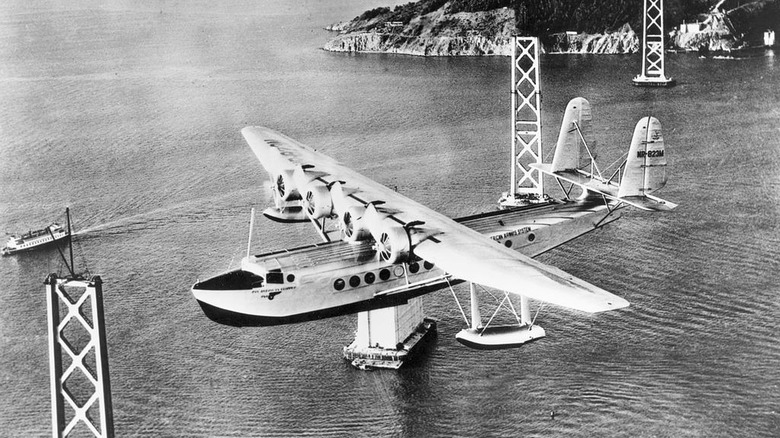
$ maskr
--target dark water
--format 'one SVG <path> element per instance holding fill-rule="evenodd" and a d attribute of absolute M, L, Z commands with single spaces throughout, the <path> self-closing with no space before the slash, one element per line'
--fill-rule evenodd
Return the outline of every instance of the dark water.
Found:
<path fill-rule="evenodd" d="M 17 233 L 46 224 L 70 205 L 78 231 L 77 258 L 103 277 L 115 420 L 117 436 L 538 436 L 752 437 L 780 435 L 780 263 L 780 157 L 780 54 L 769 50 L 741 54 L 742 59 L 701 59 L 694 55 L 669 55 L 668 70 L 680 83 L 670 90 L 636 89 L 629 84 L 639 67 L 639 56 L 552 56 L 543 58 L 544 144 L 551 150 L 566 101 L 580 95 L 590 99 L 602 167 L 617 160 L 627 149 L 635 123 L 650 113 L 663 123 L 671 176 L 662 196 L 681 205 L 669 215 L 630 211 L 618 222 L 540 258 L 630 300 L 631 308 L 594 317 L 545 306 L 537 319 L 549 336 L 521 349 L 488 353 L 465 349 L 453 337 L 464 326 L 451 295 L 443 291 L 426 297 L 427 313 L 440 319 L 440 335 L 417 366 L 395 372 L 357 372 L 339 357 L 341 348 L 353 340 L 354 316 L 276 328 L 240 329 L 219 326 L 204 318 L 188 289 L 193 282 L 237 263 L 245 245 L 249 208 L 270 205 L 266 177 L 238 133 L 243 126 L 259 123 L 280 130 L 446 214 L 460 216 L 493 209 L 508 180 L 509 62 L 506 58 L 432 59 L 399 56 L 330 54 L 317 49 L 329 36 L 320 28 L 386 2 L 309 1 L 296 5 L 272 2 L 212 2 L 134 4 L 116 1 L 97 7 L 4 2 L 0 14 L 0 230 Z M 3 304 L 0 308 L 0 436 L 46 436 L 51 433 L 43 277 L 61 268 L 54 250 L 0 259 Z M 258 219 L 253 247 L 257 253 L 317 241 L 308 226 L 285 226 Z"/>

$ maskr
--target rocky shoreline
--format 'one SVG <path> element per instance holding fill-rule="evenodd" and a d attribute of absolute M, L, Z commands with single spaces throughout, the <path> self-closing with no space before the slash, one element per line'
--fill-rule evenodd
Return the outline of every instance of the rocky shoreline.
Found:
<path fill-rule="evenodd" d="M 381 14 L 368 19 L 356 19 L 331 25 L 326 29 L 340 33 L 325 44 L 324 50 L 336 52 L 369 53 L 392 53 L 423 56 L 510 56 L 512 51 L 511 40 L 516 31 L 514 9 L 504 8 L 489 11 L 448 13 L 446 4 L 436 10 L 414 17 L 407 23 L 385 21 Z M 753 46 L 757 29 L 764 25 L 761 18 L 777 9 L 779 1 L 764 1 L 750 3 L 728 11 L 715 9 L 705 16 L 699 17 L 695 23 L 682 25 L 669 32 L 667 39 L 667 50 L 692 51 L 728 52 Z M 628 24 L 624 24 L 619 30 L 598 34 L 591 34 L 567 32 L 555 33 L 541 37 L 541 48 L 544 53 L 600 54 L 626 54 L 640 52 L 640 37 Z"/>
<path fill-rule="evenodd" d="M 497 38 L 490 38 L 480 35 L 460 37 L 447 37 L 443 36 L 429 37 L 418 37 L 398 35 L 390 35 L 373 32 L 362 32 L 336 38 L 327 43 L 324 49 L 328 51 L 337 52 L 372 53 L 393 53 L 420 56 L 511 56 L 511 39 Z"/>
<path fill-rule="evenodd" d="M 324 46 L 325 50 L 335 52 L 370 53 L 393 53 L 420 56 L 511 56 L 512 46 L 512 33 L 489 36 L 477 33 L 469 35 L 437 35 L 413 36 L 402 33 L 390 33 L 378 31 L 350 31 L 339 35 L 331 40 Z M 627 24 L 617 32 L 600 34 L 583 34 L 561 33 L 551 35 L 542 39 L 542 51 L 546 53 L 611 54 L 636 53 L 639 49 L 639 38 Z"/>
<path fill-rule="evenodd" d="M 482 12 L 447 14 L 444 7 L 435 11 L 414 18 L 407 24 L 381 22 L 377 19 L 367 20 L 355 20 L 328 26 L 328 30 L 341 32 L 324 46 L 325 50 L 337 52 L 384 53 L 395 53 L 422 56 L 509 56 L 511 52 L 511 40 L 515 25 L 513 10 L 506 8 Z"/>
<path fill-rule="evenodd" d="M 635 53 L 641 50 L 639 37 L 631 28 L 628 24 L 626 24 L 616 32 L 606 32 L 602 34 L 567 33 L 557 33 L 541 39 L 541 44 L 544 52 L 549 53 L 594 54 L 620 54 Z"/>

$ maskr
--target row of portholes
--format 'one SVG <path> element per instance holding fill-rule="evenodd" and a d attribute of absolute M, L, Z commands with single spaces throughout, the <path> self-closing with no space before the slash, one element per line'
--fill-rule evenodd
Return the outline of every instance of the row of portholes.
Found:
<path fill-rule="evenodd" d="M 535 234 L 533 233 L 529 233 L 527 236 L 528 243 L 529 242 L 533 242 L 535 239 Z M 511 248 L 513 244 L 513 241 L 509 239 L 505 241 L 504 244 L 507 248 Z"/>
<path fill-rule="evenodd" d="M 367 272 L 363 277 L 361 281 L 361 276 L 355 275 L 351 276 L 348 281 L 350 287 L 354 288 L 360 286 L 362 281 L 367 284 L 373 284 L 376 280 L 377 275 L 373 272 Z M 381 281 L 386 281 L 390 279 L 393 274 L 396 277 L 402 277 L 404 274 L 404 268 L 400 265 L 395 265 L 392 271 L 387 268 L 380 269 L 378 276 Z M 333 286 L 335 290 L 340 291 L 346 287 L 347 283 L 344 279 L 339 278 L 334 281 Z M 414 274 L 420 271 L 421 265 L 417 262 L 411 262 L 408 266 L 409 273 Z M 424 260 L 422 267 L 426 270 L 430 270 L 433 269 L 434 265 Z"/>

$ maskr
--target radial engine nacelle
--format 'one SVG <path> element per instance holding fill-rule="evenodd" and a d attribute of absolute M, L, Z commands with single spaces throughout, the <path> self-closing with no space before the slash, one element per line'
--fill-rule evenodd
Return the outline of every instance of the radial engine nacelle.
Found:
<path fill-rule="evenodd" d="M 355 242 L 365 240 L 371 237 L 371 234 L 363 218 L 367 209 L 362 206 L 350 206 L 352 207 L 347 207 L 345 211 L 339 215 L 339 225 L 344 235 L 344 240 L 348 242 Z"/>
<path fill-rule="evenodd" d="M 400 223 L 392 219 L 386 214 L 379 212 L 375 204 L 369 204 L 362 219 L 365 223 L 371 234 L 375 242 L 375 247 L 380 260 L 387 261 L 391 263 L 395 263 L 408 260 L 411 253 L 411 242 L 408 230 Z"/>
<path fill-rule="evenodd" d="M 337 215 L 340 227 L 347 242 L 355 242 L 373 239 L 380 260 L 395 263 L 408 260 L 412 250 L 410 234 L 404 225 L 390 218 L 387 214 L 379 212 L 374 204 L 360 205 L 354 199 L 349 197 L 348 192 L 339 181 L 326 185 L 320 178 L 320 172 L 310 171 L 308 167 L 299 165 L 293 169 L 282 170 L 276 178 L 275 190 L 279 200 L 283 202 L 301 200 L 300 206 L 307 217 L 317 220 Z"/>
<path fill-rule="evenodd" d="M 309 183 L 306 187 L 305 194 L 303 198 L 303 206 L 308 216 L 318 219 L 329 217 L 333 214 L 333 202 L 330 190 L 323 182 L 315 180 Z"/>
<path fill-rule="evenodd" d="M 309 170 L 314 166 L 306 165 L 299 165 L 294 168 L 283 169 L 276 175 L 273 181 L 276 194 L 281 201 L 293 201 L 302 199 L 302 194 L 306 194 L 311 183 L 320 183 L 326 192 L 327 188 L 322 181 L 317 181 L 324 173 L 313 170 Z"/>
<path fill-rule="evenodd" d="M 284 169 L 274 179 L 274 184 L 273 188 L 279 200 L 286 202 L 302 199 L 295 183 L 294 174 L 294 169 Z"/>
<path fill-rule="evenodd" d="M 411 250 L 411 241 L 408 230 L 402 225 L 390 219 L 383 219 L 376 241 L 376 249 L 380 259 L 393 264 L 406 261 L 410 258 Z"/>
<path fill-rule="evenodd" d="M 412 248 L 409 232 L 403 225 L 378 212 L 372 203 L 366 207 L 358 206 L 349 207 L 339 218 L 341 228 L 344 234 L 344 240 L 348 242 L 354 242 L 371 239 L 375 240 L 375 246 L 378 256 L 381 260 L 396 263 L 409 259 Z"/>

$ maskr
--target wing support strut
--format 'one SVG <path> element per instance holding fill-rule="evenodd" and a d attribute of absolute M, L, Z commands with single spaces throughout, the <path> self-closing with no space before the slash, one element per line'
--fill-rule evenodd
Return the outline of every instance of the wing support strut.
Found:
<path fill-rule="evenodd" d="M 248 240 L 247 245 L 246 258 L 249 259 L 251 252 L 251 245 L 253 229 L 255 212 L 255 208 L 253 207 L 251 208 L 250 219 L 249 227 Z"/>
<path fill-rule="evenodd" d="M 591 176 L 593 176 L 594 170 L 600 179 L 603 178 L 601 173 L 596 163 L 595 157 L 591 151 L 590 147 L 589 147 L 580 127 L 578 123 L 574 120 L 573 124 L 587 152 L 590 158 L 591 164 Z"/>
<path fill-rule="evenodd" d="M 518 347 L 526 343 L 545 336 L 546 334 L 543 328 L 534 324 L 541 308 L 540 306 L 532 320 L 530 316 L 530 304 L 529 299 L 521 295 L 520 311 L 519 315 L 508 293 L 504 291 L 504 296 L 489 319 L 483 326 L 479 308 L 479 299 L 474 283 L 470 282 L 470 291 L 471 313 L 472 319 L 470 324 L 451 285 L 449 286 L 464 319 L 470 327 L 462 330 L 456 335 L 456 339 L 466 346 L 477 349 L 504 349 Z M 502 325 L 492 324 L 499 311 L 506 306 L 515 318 L 517 324 Z"/>
<path fill-rule="evenodd" d="M 309 218 L 317 232 L 325 243 L 330 243 L 331 239 L 330 238 L 325 230 L 325 222 L 326 218 L 324 216 L 321 221 L 321 222 L 315 218 L 309 215 Z"/>
<path fill-rule="evenodd" d="M 571 200 L 570 196 L 569 196 L 575 185 L 573 183 L 571 184 L 570 185 L 568 189 L 565 188 L 561 182 L 561 180 L 557 178 L 555 178 L 556 181 L 563 192 L 566 199 L 567 200 Z"/>
<path fill-rule="evenodd" d="M 469 321 L 462 307 L 452 286 L 452 285 L 447 278 L 447 283 L 449 288 L 462 315 L 467 326 L 468 324 L 469 326 Z M 472 316 L 475 302 L 473 300 L 472 302 Z M 473 290 L 473 282 L 471 286 Z"/>
<path fill-rule="evenodd" d="M 612 206 L 610 205 L 609 200 L 605 195 L 601 194 L 602 199 L 607 209 L 607 213 L 597 222 L 594 224 L 594 228 L 599 228 L 602 223 L 614 212 L 623 206 L 625 202 L 620 201 L 616 204 Z"/>

